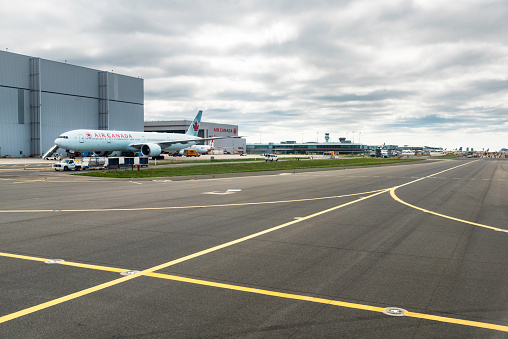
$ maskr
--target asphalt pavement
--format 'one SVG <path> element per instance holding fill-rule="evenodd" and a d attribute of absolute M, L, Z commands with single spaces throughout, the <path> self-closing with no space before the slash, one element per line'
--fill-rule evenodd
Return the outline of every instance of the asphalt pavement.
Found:
<path fill-rule="evenodd" d="M 0 287 L 0 338 L 117 338 L 121 337 L 166 338 L 248 337 L 252 338 L 365 337 L 386 338 L 507 338 L 508 328 L 508 161 L 496 159 L 460 159 L 413 163 L 409 165 L 338 169 L 306 172 L 263 173 L 211 179 L 173 181 L 171 177 L 139 180 L 93 178 L 43 171 L 0 171 Z"/>

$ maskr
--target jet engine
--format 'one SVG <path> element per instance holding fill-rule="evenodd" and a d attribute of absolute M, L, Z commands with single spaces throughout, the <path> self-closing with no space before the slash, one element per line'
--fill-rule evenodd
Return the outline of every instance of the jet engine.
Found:
<path fill-rule="evenodd" d="M 160 155 L 162 151 L 161 147 L 157 144 L 143 144 L 141 147 L 141 153 L 145 156 L 155 157 Z"/>

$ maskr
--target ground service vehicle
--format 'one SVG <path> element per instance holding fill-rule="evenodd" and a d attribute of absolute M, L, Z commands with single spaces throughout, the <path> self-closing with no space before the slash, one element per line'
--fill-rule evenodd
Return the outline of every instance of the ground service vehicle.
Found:
<path fill-rule="evenodd" d="M 199 157 L 200 155 L 200 153 L 193 149 L 188 149 L 184 150 L 184 155 L 188 157 L 193 157 L 191 156 Z"/>
<path fill-rule="evenodd" d="M 73 170 L 77 170 L 75 171 L 81 170 L 82 166 L 81 162 L 79 162 L 73 159 L 65 159 L 57 163 L 53 164 L 52 167 L 53 168 L 57 171 L 62 170 L 62 171 Z"/>
<path fill-rule="evenodd" d="M 268 154 L 266 155 L 265 156 L 265 162 L 272 161 L 270 162 L 277 161 L 278 161 L 278 156 L 275 154 Z"/>

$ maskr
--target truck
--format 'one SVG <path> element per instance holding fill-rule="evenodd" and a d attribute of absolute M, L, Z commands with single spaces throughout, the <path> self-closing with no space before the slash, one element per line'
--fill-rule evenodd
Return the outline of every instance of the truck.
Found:
<path fill-rule="evenodd" d="M 61 161 L 52 165 L 52 168 L 56 171 L 62 170 L 63 171 L 73 170 L 78 171 L 82 169 L 82 163 L 79 161 L 74 160 L 76 159 L 65 159 Z"/>
<path fill-rule="evenodd" d="M 184 151 L 184 155 L 188 157 L 190 157 L 194 156 L 195 157 L 199 157 L 200 155 L 200 153 L 193 149 L 187 149 L 185 150 Z"/>
<path fill-rule="evenodd" d="M 266 154 L 265 157 L 265 162 L 271 161 L 269 162 L 278 161 L 278 156 L 275 154 Z"/>

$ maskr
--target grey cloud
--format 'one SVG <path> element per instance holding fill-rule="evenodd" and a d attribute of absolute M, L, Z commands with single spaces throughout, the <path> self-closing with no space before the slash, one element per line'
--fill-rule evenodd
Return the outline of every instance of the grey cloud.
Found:
<path fill-rule="evenodd" d="M 145 100 L 155 100 L 159 99 L 170 100 L 186 100 L 190 97 L 193 97 L 196 93 L 196 89 L 194 86 L 186 85 L 188 86 L 181 85 L 177 86 L 172 86 L 171 88 L 167 88 L 163 90 L 157 90 L 157 91 L 145 89 Z"/>
<path fill-rule="evenodd" d="M 320 100 L 340 102 L 363 101 L 380 101 L 392 99 L 398 99 L 405 98 L 413 94 L 415 94 L 411 92 L 405 91 L 383 90 L 380 90 L 360 95 L 352 93 L 348 94 L 328 96 L 315 97 Z"/>
<path fill-rule="evenodd" d="M 388 128 L 399 128 L 426 129 L 431 128 L 436 131 L 455 130 L 461 128 L 487 128 L 491 131 L 491 128 L 508 122 L 508 119 L 499 117 L 495 118 L 487 118 L 480 116 L 474 112 L 464 112 L 452 117 L 442 116 L 438 114 L 435 114 L 418 117 L 403 118 L 391 123 L 384 125 Z M 506 110 L 503 114 L 507 114 Z"/>
<path fill-rule="evenodd" d="M 488 79 L 484 79 L 486 80 L 481 80 L 473 82 L 470 86 L 485 94 L 491 94 L 501 92 L 506 92 L 508 89 L 508 80 Z"/>
<path fill-rule="evenodd" d="M 446 91 L 442 91 L 434 97 L 435 100 L 439 100 L 444 102 L 448 102 L 450 106 L 454 106 L 458 103 L 466 103 L 482 97 L 486 95 L 500 94 L 502 98 L 508 94 L 508 80 L 486 79 L 474 81 L 460 87 L 456 87 Z"/>
<path fill-rule="evenodd" d="M 278 100 L 283 99 L 283 97 L 277 96 L 272 95 L 268 93 L 251 92 L 241 91 L 227 91 L 223 92 L 219 92 L 215 97 L 222 100 L 238 100 L 254 102 L 257 101 L 274 101 Z"/>

